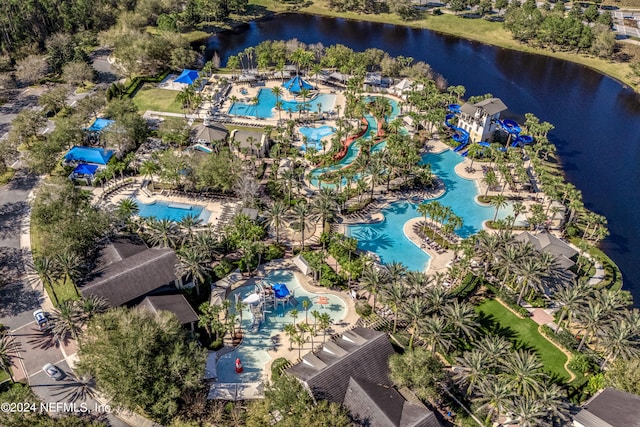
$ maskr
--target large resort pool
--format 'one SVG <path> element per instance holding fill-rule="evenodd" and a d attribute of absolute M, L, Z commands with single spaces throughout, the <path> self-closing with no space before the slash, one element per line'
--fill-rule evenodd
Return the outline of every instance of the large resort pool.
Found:
<path fill-rule="evenodd" d="M 248 100 L 241 102 L 234 102 L 229 109 L 228 113 L 232 115 L 247 116 L 259 118 L 270 118 L 277 117 L 278 113 L 275 110 L 277 99 L 270 89 L 260 89 L 257 98 L 257 104 L 253 104 Z M 292 114 L 297 113 L 302 109 L 313 112 L 329 112 L 334 109 L 336 98 L 336 94 L 320 94 L 312 98 L 308 99 L 304 103 L 301 97 L 295 98 L 299 100 L 288 101 L 281 98 L 282 106 L 282 114 Z"/>
<path fill-rule="evenodd" d="M 235 350 L 220 357 L 216 367 L 218 383 L 249 383 L 262 381 L 264 366 L 271 358 L 268 350 L 289 346 L 288 337 L 282 332 L 286 324 L 305 322 L 305 311 L 303 307 L 303 301 L 308 300 L 311 304 L 308 310 L 308 320 L 311 325 L 314 321 L 311 313 L 315 310 L 321 313 L 328 313 L 335 323 L 339 322 L 345 318 L 347 308 L 345 302 L 339 297 L 328 294 L 317 294 L 304 290 L 292 270 L 275 270 L 270 273 L 262 280 L 262 284 L 273 285 L 279 283 L 285 284 L 295 299 L 293 303 L 283 305 L 279 303 L 277 309 L 270 308 L 257 328 L 254 325 L 253 317 L 248 304 L 244 304 L 242 312 L 242 321 L 243 339 L 241 345 Z M 247 285 L 239 288 L 230 293 L 228 298 L 234 305 L 236 298 L 241 301 L 255 292 L 255 286 Z M 240 375 L 235 372 L 235 359 L 240 357 L 244 370 Z M 316 345 L 323 341 L 323 333 L 319 331 L 314 339 Z M 311 343 L 307 342 L 301 351 L 307 353 L 311 348 Z M 293 308 L 299 312 L 295 320 L 291 315 Z M 297 345 L 293 344 L 295 354 L 297 354 Z M 319 297 L 326 298 L 321 305 Z"/>
<path fill-rule="evenodd" d="M 145 218 L 154 217 L 160 220 L 165 219 L 175 221 L 177 222 L 189 215 L 193 216 L 199 219 L 204 223 L 208 223 L 211 213 L 211 212 L 202 206 L 180 203 L 174 203 L 157 200 L 151 203 L 144 203 L 137 199 L 133 198 L 139 209 L 138 216 Z"/>

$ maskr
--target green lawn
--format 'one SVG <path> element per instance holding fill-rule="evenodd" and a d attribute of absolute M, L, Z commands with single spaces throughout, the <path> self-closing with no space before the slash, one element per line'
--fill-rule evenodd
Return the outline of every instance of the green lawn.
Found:
<path fill-rule="evenodd" d="M 141 113 L 143 113 L 148 110 L 166 112 L 177 113 L 182 114 L 184 111 L 180 104 L 175 101 L 176 96 L 179 92 L 171 90 L 156 88 L 148 84 L 144 84 L 138 91 L 133 98 L 133 102 L 139 109 Z"/>
<path fill-rule="evenodd" d="M 567 356 L 538 332 L 538 326 L 532 319 L 521 319 L 511 312 L 496 300 L 486 300 L 476 307 L 476 311 L 484 316 L 481 322 L 484 329 L 491 331 L 508 339 L 514 343 L 518 348 L 523 347 L 533 350 L 537 354 L 544 366 L 545 370 L 553 375 L 560 377 L 563 381 L 568 381 L 570 377 L 569 373 L 565 370 L 564 365 L 567 361 Z"/>
<path fill-rule="evenodd" d="M 0 370 L 0 384 L 8 380 L 9 380 L 9 376 L 4 370 Z"/>

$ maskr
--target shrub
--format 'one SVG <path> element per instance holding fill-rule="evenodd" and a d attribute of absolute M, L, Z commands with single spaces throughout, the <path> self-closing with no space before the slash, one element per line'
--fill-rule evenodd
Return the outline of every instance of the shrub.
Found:
<path fill-rule="evenodd" d="M 576 354 L 572 359 L 568 365 L 571 370 L 582 373 L 584 375 L 588 373 L 594 372 L 599 369 L 596 362 L 584 354 Z"/>
<path fill-rule="evenodd" d="M 272 362 L 271 369 L 271 377 L 272 381 L 278 378 L 282 375 L 282 371 L 289 363 L 289 361 L 285 358 L 281 357 L 276 359 Z"/>
<path fill-rule="evenodd" d="M 370 316 L 372 313 L 372 307 L 366 302 L 358 302 L 356 305 L 356 313 L 360 316 L 365 318 Z"/>
<path fill-rule="evenodd" d="M 223 259 L 222 259 L 219 264 L 214 267 L 213 270 L 214 273 L 217 278 L 220 279 L 226 276 L 232 271 L 233 271 L 235 267 L 233 263 L 232 264 L 229 260 Z"/>
<path fill-rule="evenodd" d="M 266 249 L 266 251 L 264 255 L 265 261 L 271 261 L 271 260 L 283 258 L 285 253 L 285 249 L 280 245 L 274 244 L 270 244 Z"/>
<path fill-rule="evenodd" d="M 223 346 L 223 342 L 221 338 L 218 339 L 212 342 L 211 343 L 209 346 L 210 349 L 214 351 L 220 350 Z"/>

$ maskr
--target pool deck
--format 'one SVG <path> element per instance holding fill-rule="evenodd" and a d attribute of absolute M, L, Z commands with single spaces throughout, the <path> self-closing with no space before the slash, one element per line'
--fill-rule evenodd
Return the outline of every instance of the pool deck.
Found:
<path fill-rule="evenodd" d="M 406 222 L 403 227 L 403 231 L 406 237 L 422 250 L 428 254 L 431 258 L 428 265 L 427 270 L 428 273 L 433 273 L 446 271 L 454 259 L 453 251 L 448 250 L 441 253 L 439 253 L 423 242 L 419 235 L 413 230 L 413 226 L 424 219 L 420 217 L 416 217 Z"/>
<path fill-rule="evenodd" d="M 273 261 L 260 267 L 255 275 L 245 280 L 241 280 L 234 283 L 231 290 L 234 290 L 243 286 L 253 285 L 268 276 L 270 272 L 281 270 L 289 270 L 293 272 L 296 278 L 304 290 L 316 294 L 334 295 L 338 297 L 346 304 L 346 310 L 344 318 L 336 321 L 332 326 L 330 334 L 326 335 L 328 340 L 331 335 L 341 333 L 348 329 L 354 327 L 359 317 L 355 310 L 355 302 L 349 297 L 347 293 L 328 289 L 320 286 L 316 286 L 311 278 L 301 273 L 291 259 L 282 259 Z M 282 357 L 294 362 L 298 359 L 298 351 L 297 347 L 290 351 L 288 348 L 288 340 L 284 332 L 280 332 L 274 335 L 274 347 L 267 350 L 271 358 L 265 365 L 264 370 L 264 376 L 270 379 L 272 362 L 276 359 Z M 314 342 L 316 348 L 321 344 L 323 338 L 322 333 L 318 333 Z M 303 355 L 313 350 L 309 341 L 302 349 Z M 233 350 L 225 349 L 222 352 L 226 353 Z"/>

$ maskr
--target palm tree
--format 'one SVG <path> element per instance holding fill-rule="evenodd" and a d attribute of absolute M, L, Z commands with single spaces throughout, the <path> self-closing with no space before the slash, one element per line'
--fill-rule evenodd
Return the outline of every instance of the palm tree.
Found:
<path fill-rule="evenodd" d="M 299 312 L 297 309 L 292 309 L 289 313 L 289 314 L 293 320 L 293 325 L 296 326 L 296 320 L 298 316 Z"/>
<path fill-rule="evenodd" d="M 128 224 L 132 217 L 139 213 L 139 207 L 135 201 L 129 198 L 121 199 L 116 208 L 116 215 L 124 224 Z"/>
<path fill-rule="evenodd" d="M 463 335 L 468 340 L 473 340 L 478 333 L 476 320 L 477 316 L 475 311 L 471 305 L 467 302 L 459 303 L 458 300 L 453 300 L 453 303 L 446 305 L 441 312 L 448 323 L 453 329 L 454 336 L 462 338 Z"/>
<path fill-rule="evenodd" d="M 178 238 L 178 230 L 175 222 L 167 219 L 157 220 L 153 218 L 149 222 L 149 233 L 148 237 L 149 243 L 153 246 L 169 247 L 174 248 L 176 245 Z"/>
<path fill-rule="evenodd" d="M 554 302 L 560 307 L 557 322 L 558 326 L 562 328 L 563 321 L 566 317 L 567 324 L 570 324 L 574 313 L 585 304 L 587 298 L 593 291 L 592 287 L 587 282 L 579 281 L 572 284 L 561 287 L 554 292 L 552 297 Z"/>
<path fill-rule="evenodd" d="M 78 307 L 74 301 L 67 300 L 61 303 L 58 308 L 54 309 L 50 319 L 52 324 L 51 330 L 55 339 L 63 341 L 67 339 L 70 335 L 76 341 L 82 329 L 82 314 Z"/>
<path fill-rule="evenodd" d="M 294 343 L 298 344 L 299 356 L 299 360 L 301 357 L 301 350 L 304 345 L 307 341 L 305 336 L 301 333 L 295 333 L 292 338 Z"/>
<path fill-rule="evenodd" d="M 502 337 L 495 335 L 485 335 L 477 342 L 476 349 L 482 352 L 487 362 L 492 366 L 496 365 L 507 356 L 511 347 L 511 343 Z"/>
<path fill-rule="evenodd" d="M 80 272 L 80 259 L 77 255 L 67 251 L 60 253 L 55 257 L 55 262 L 59 270 L 64 277 L 65 282 L 70 282 L 75 290 L 76 296 L 80 297 L 79 291 L 76 285 L 76 280 L 79 276 Z"/>
<path fill-rule="evenodd" d="M 387 282 L 382 289 L 381 296 L 385 304 L 390 308 L 393 313 L 393 328 L 392 333 L 395 333 L 397 329 L 397 323 L 400 310 L 404 302 L 409 296 L 404 285 L 398 282 Z"/>
<path fill-rule="evenodd" d="M 180 220 L 177 224 L 178 229 L 181 233 L 183 237 L 183 242 L 188 242 L 193 241 L 195 234 L 195 229 L 202 226 L 203 221 L 196 216 L 191 214 L 189 214 L 180 219 Z"/>
<path fill-rule="evenodd" d="M 367 265 L 362 274 L 361 281 L 361 288 L 365 290 L 370 293 L 373 297 L 373 304 L 372 309 L 375 313 L 377 295 L 379 294 L 383 286 L 387 279 L 384 274 L 384 270 L 381 270 L 376 267 L 372 265 Z"/>
<path fill-rule="evenodd" d="M 318 325 L 323 331 L 323 344 L 326 340 L 326 336 L 328 331 L 330 327 L 333 322 L 333 320 L 327 312 L 324 312 L 319 316 L 318 321 Z"/>
<path fill-rule="evenodd" d="M 427 303 L 422 297 L 415 296 L 408 300 L 406 304 L 401 307 L 401 317 L 409 323 L 407 329 L 411 330 L 411 334 L 408 347 L 413 348 L 414 339 L 419 327 L 420 322 L 428 310 Z"/>
<path fill-rule="evenodd" d="M 507 197 L 506 196 L 502 194 L 498 194 L 491 199 L 490 204 L 492 206 L 496 209 L 494 215 L 493 220 L 495 223 L 499 210 L 504 207 L 508 205 L 507 201 Z"/>
<path fill-rule="evenodd" d="M 610 361 L 620 357 L 626 360 L 636 357 L 640 354 L 640 341 L 638 338 L 638 329 L 623 316 L 619 321 L 613 321 L 605 328 L 601 343 L 606 356 L 601 367 L 604 367 Z"/>
<path fill-rule="evenodd" d="M 481 381 L 477 386 L 478 390 L 477 397 L 473 400 L 481 405 L 477 408 L 482 411 L 487 411 L 486 425 L 493 420 L 498 418 L 505 413 L 507 408 L 511 402 L 514 395 L 513 391 L 509 382 L 503 378 L 488 378 Z"/>
<path fill-rule="evenodd" d="M 269 226 L 275 228 L 276 236 L 276 242 L 279 243 L 279 230 L 284 221 L 286 214 L 287 209 L 285 205 L 282 201 L 275 201 L 268 209 L 265 213 L 267 220 Z"/>
<path fill-rule="evenodd" d="M 466 395 L 471 396 L 478 385 L 487 379 L 490 369 L 492 365 L 486 357 L 485 353 L 475 348 L 474 350 L 465 352 L 462 357 L 457 357 L 456 361 L 461 368 L 454 373 L 453 380 L 460 386 L 466 386 Z"/>
<path fill-rule="evenodd" d="M 308 311 L 311 306 L 311 304 L 310 300 L 306 299 L 304 300 L 302 300 L 302 306 L 305 312 L 305 323 L 308 324 Z"/>
<path fill-rule="evenodd" d="M 438 350 L 447 351 L 451 344 L 452 334 L 445 319 L 438 315 L 434 315 L 423 319 L 420 325 L 421 335 L 425 342 L 425 346 L 429 347 L 433 356 Z"/>
<path fill-rule="evenodd" d="M 589 299 L 586 306 L 580 311 L 578 321 L 583 331 L 583 335 L 577 350 L 581 351 L 583 346 L 593 334 L 603 329 L 608 322 L 604 308 L 596 299 Z"/>
<path fill-rule="evenodd" d="M 90 295 L 77 303 L 77 307 L 80 312 L 80 318 L 85 325 L 94 315 L 103 313 L 107 311 L 110 307 L 108 302 L 105 298 L 98 296 L 94 295 Z"/>
<path fill-rule="evenodd" d="M 527 396 L 521 395 L 515 397 L 511 406 L 510 411 L 518 422 L 518 427 L 537 427 L 544 425 L 543 420 L 546 413 L 541 403 L 533 396 Z"/>
<path fill-rule="evenodd" d="M 12 383 L 15 382 L 13 376 L 12 367 L 14 363 L 13 359 L 16 357 L 14 353 L 15 349 L 15 342 L 12 335 L 5 333 L 0 335 L 0 368 L 7 373 Z"/>
<path fill-rule="evenodd" d="M 570 407 L 570 405 L 564 390 L 556 384 L 546 380 L 542 385 L 537 396 L 538 400 L 546 414 L 546 418 L 550 418 L 552 422 L 552 425 L 563 425 L 568 418 Z"/>
<path fill-rule="evenodd" d="M 191 277 L 196 290 L 197 295 L 200 295 L 200 290 L 199 285 L 205 281 L 211 269 L 210 265 L 211 261 L 206 255 L 206 254 L 191 247 L 185 246 L 179 250 L 176 254 L 178 258 L 178 262 L 176 266 L 176 272 L 179 277 L 185 276 L 187 277 Z"/>
<path fill-rule="evenodd" d="M 547 271 L 542 264 L 537 259 L 527 258 L 523 260 L 517 268 L 521 289 L 516 303 L 519 305 L 525 292 L 530 287 L 535 290 L 541 288 Z"/>
<path fill-rule="evenodd" d="M 515 393 L 521 396 L 535 396 L 541 386 L 542 382 L 547 376 L 542 370 L 543 366 L 538 359 L 536 355 L 528 351 L 522 350 L 517 350 L 509 355 L 502 363 L 504 369 L 503 376 L 509 380 Z"/>
<path fill-rule="evenodd" d="M 57 265 L 54 259 L 46 256 L 38 256 L 34 258 L 34 268 L 40 278 L 45 286 L 50 290 L 54 300 L 56 306 L 59 305 L 59 300 L 57 295 L 55 291 L 54 282 L 58 275 Z"/>
<path fill-rule="evenodd" d="M 308 222 L 311 218 L 312 210 L 306 200 L 301 200 L 293 206 L 293 214 L 296 221 L 297 221 L 300 228 L 301 236 L 301 250 L 304 251 L 305 249 L 305 229 L 307 228 Z"/>
<path fill-rule="evenodd" d="M 292 344 L 294 340 L 294 336 L 298 333 L 294 324 L 286 324 L 283 329 L 289 340 L 289 351 L 293 350 L 292 349 Z"/>

